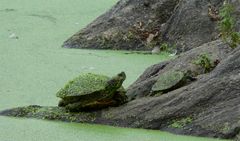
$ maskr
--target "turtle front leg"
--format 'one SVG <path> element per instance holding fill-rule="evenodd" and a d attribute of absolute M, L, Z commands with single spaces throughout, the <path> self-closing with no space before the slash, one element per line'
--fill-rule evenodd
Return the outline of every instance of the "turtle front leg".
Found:
<path fill-rule="evenodd" d="M 63 100 L 60 100 L 58 104 L 59 107 L 64 107 L 68 104 Z"/>
<path fill-rule="evenodd" d="M 82 102 L 78 102 L 74 103 L 66 105 L 66 109 L 70 111 L 71 112 L 76 112 L 81 110 L 82 108 Z"/>

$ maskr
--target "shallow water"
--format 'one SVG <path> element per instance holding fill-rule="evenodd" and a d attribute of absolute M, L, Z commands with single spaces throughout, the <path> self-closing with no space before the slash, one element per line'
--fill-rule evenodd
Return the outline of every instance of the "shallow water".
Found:
<path fill-rule="evenodd" d="M 55 95 L 56 91 L 64 85 L 69 80 L 75 77 L 82 72 L 92 72 L 104 74 L 111 76 L 121 71 L 125 71 L 127 75 L 127 79 L 124 84 L 125 87 L 129 86 L 144 70 L 147 67 L 162 60 L 170 58 L 166 54 L 158 55 L 141 55 L 135 54 L 127 55 L 122 51 L 106 51 L 66 49 L 60 47 L 64 40 L 81 28 L 90 22 L 99 15 L 111 7 L 118 0 L 100 0 L 96 1 L 90 0 L 12 0 L 0 0 L 0 96 L 0 110 L 14 107 L 34 104 L 41 105 L 52 106 L 56 105 L 58 100 Z M 195 141 L 210 141 L 213 139 L 198 138 L 178 136 L 163 132 L 155 131 L 117 128 L 105 126 L 82 124 L 55 122 L 27 119 L 18 119 L 6 117 L 0 117 L 0 141 L 43 141 L 47 140 L 52 141 L 78 140 L 95 141 L 121 141 L 125 140 L 158 141 L 184 141 L 188 140 Z"/>

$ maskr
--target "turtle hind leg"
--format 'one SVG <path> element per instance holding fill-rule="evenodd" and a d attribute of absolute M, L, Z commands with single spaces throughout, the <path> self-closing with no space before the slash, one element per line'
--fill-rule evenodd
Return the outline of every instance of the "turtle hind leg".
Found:
<path fill-rule="evenodd" d="M 127 92 L 124 91 L 118 91 L 114 94 L 113 99 L 115 102 L 116 103 L 112 106 L 117 106 L 121 105 L 125 103 L 127 103 L 128 98 L 125 93 Z"/>

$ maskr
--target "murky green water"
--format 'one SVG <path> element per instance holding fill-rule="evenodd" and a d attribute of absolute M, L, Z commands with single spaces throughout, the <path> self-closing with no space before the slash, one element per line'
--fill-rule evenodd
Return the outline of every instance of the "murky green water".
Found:
<path fill-rule="evenodd" d="M 128 77 L 124 85 L 128 86 L 143 72 L 145 68 L 164 59 L 168 59 L 168 55 L 127 55 L 123 52 L 87 50 L 65 49 L 60 47 L 64 40 L 112 6 L 118 0 L 16 0 L 0 0 L 0 97 L 0 110 L 14 107 L 34 104 L 41 105 L 52 106 L 56 105 L 58 100 L 55 96 L 56 91 L 65 84 L 65 82 L 73 78 L 83 72 L 92 72 L 105 74 L 111 76 L 121 71 L 125 71 Z M 0 141 L 64 141 L 68 140 L 75 141 L 123 141 L 127 140 L 150 141 L 204 141 L 213 139 L 185 137 L 183 136 L 178 136 L 163 132 L 142 130 L 126 129 L 95 125 L 67 123 L 25 119 L 19 119 L 4 117 L 0 117 Z"/>
<path fill-rule="evenodd" d="M 0 117 L 0 140 L 3 141 L 216 141 L 212 139 L 199 138 L 182 136 L 173 135 L 169 133 L 156 131 L 144 130 L 128 129 L 111 127 L 107 126 L 92 125 L 84 124 L 78 124 L 68 123 L 54 122 L 40 121 L 32 120 L 26 119 L 28 120 L 20 120 L 5 118 Z"/>

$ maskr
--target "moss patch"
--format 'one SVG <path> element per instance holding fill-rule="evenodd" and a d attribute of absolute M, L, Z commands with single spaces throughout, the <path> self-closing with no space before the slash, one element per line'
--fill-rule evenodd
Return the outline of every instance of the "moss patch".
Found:
<path fill-rule="evenodd" d="M 88 74 L 83 74 L 76 78 L 70 81 L 66 84 L 64 88 L 60 89 L 60 91 L 58 91 L 56 95 L 59 97 L 63 98 L 67 96 L 73 96 L 84 95 L 97 91 L 105 89 L 107 82 L 110 78 L 106 76 L 102 75 L 93 74 L 91 73 L 86 73 Z"/>
<path fill-rule="evenodd" d="M 211 60 L 208 54 L 201 54 L 194 62 L 193 60 L 193 64 L 194 64 L 201 67 L 204 71 L 204 73 L 208 73 L 212 71 L 216 66 L 218 64 L 216 64 L 212 61 Z"/>
<path fill-rule="evenodd" d="M 191 123 L 193 119 L 190 117 L 185 117 L 187 118 L 183 118 L 178 120 L 173 120 L 172 124 L 168 127 L 177 128 L 182 128 L 186 126 L 187 124 Z"/>

